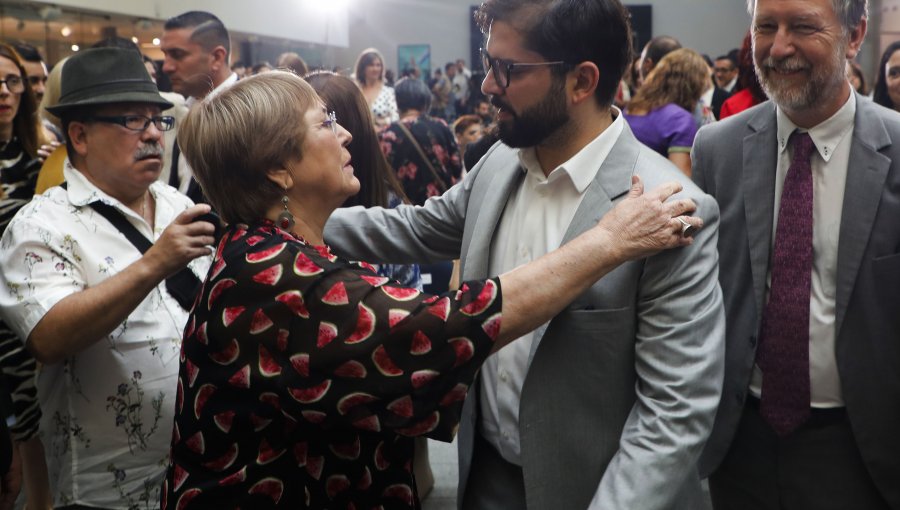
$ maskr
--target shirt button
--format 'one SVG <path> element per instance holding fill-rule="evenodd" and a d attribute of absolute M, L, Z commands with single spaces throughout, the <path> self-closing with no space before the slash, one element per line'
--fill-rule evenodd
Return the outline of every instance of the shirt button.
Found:
<path fill-rule="evenodd" d="M 500 370 L 499 375 L 501 381 L 506 382 L 507 382 L 508 378 L 508 372 L 504 370 Z"/>

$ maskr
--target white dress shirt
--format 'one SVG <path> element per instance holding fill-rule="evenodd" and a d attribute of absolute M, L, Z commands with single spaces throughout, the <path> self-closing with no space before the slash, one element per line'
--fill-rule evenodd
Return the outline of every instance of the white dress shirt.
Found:
<path fill-rule="evenodd" d="M 731 93 L 733 92 L 736 86 L 738 80 L 738 76 L 735 76 L 730 82 L 725 85 L 727 86 L 723 87 L 723 88 L 726 92 Z"/>
<path fill-rule="evenodd" d="M 813 184 L 813 259 L 809 327 L 809 350 L 811 405 L 818 408 L 839 407 L 844 405 L 835 354 L 836 278 L 842 209 L 856 110 L 856 95 L 851 93 L 846 103 L 833 116 L 808 131 L 816 147 L 811 157 Z M 782 190 L 791 159 L 789 138 L 797 127 L 779 107 L 776 114 L 779 157 L 776 172 L 772 246 L 773 250 Z M 763 375 L 758 366 L 754 366 L 750 388 L 752 395 L 760 396 Z M 767 300 L 771 281 L 770 273 L 767 277 Z"/>
<path fill-rule="evenodd" d="M 113 509 L 157 507 L 172 434 L 182 333 L 189 315 L 166 290 L 164 282 L 159 283 L 113 332 L 62 362 L 43 366 L 38 377 L 38 396 L 43 414 L 40 424 L 54 506 L 77 505 Z M 63 299 L 82 290 L 98 285 L 138 260 L 142 254 L 120 232 L 88 205 L 98 200 L 112 206 L 146 237 L 155 241 L 176 216 L 192 205 L 190 200 L 163 183 L 155 182 L 149 188 L 156 204 L 154 229 L 139 215 L 93 185 L 66 161 L 64 168 L 68 189 L 54 186 L 22 208 L 8 226 L 0 242 L 0 315 L 19 337 L 25 340 L 47 312 Z M 202 281 L 209 267 L 210 256 L 193 260 L 189 266 Z"/>
<path fill-rule="evenodd" d="M 500 274 L 532 261 L 559 247 L 586 190 L 621 133 L 624 121 L 620 111 L 614 108 L 615 119 L 609 127 L 575 155 L 546 176 L 537 159 L 533 147 L 519 150 L 519 158 L 524 175 L 521 184 L 509 198 L 491 245 L 489 274 Z M 520 395 L 528 369 L 528 362 L 533 342 L 539 340 L 529 333 L 490 356 L 481 368 L 480 413 L 480 433 L 509 462 L 520 465 L 519 410 Z"/>

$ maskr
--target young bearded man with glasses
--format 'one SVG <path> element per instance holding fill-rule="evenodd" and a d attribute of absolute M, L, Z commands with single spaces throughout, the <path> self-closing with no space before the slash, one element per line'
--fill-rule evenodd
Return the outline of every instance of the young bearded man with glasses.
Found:
<path fill-rule="evenodd" d="M 628 192 L 635 174 L 651 189 L 665 181 L 678 181 L 685 191 L 678 197 L 694 199 L 705 225 L 690 246 L 624 265 L 592 287 L 546 325 L 489 358 L 468 395 L 459 430 L 460 479 L 459 502 L 464 509 L 694 509 L 704 507 L 693 467 L 711 428 L 722 386 L 724 318 L 717 274 L 718 207 L 663 157 L 637 142 L 612 101 L 631 54 L 632 42 L 627 11 L 618 0 L 487 0 L 477 16 L 487 38 L 483 60 L 487 73 L 481 89 L 496 107 L 500 140 L 458 185 L 419 208 L 401 207 L 390 211 L 345 209 L 334 212 L 325 236 L 336 250 L 362 260 L 406 262 L 461 258 L 463 281 L 511 270 L 560 246 L 590 227 Z"/>
<path fill-rule="evenodd" d="M 173 128 L 174 119 L 159 113 L 172 105 L 160 96 L 137 52 L 111 48 L 85 50 L 67 59 L 62 70 L 62 91 L 59 103 L 48 110 L 61 118 L 68 140 L 64 185 L 48 190 L 19 211 L 4 233 L 0 255 L 0 313 L 36 359 L 45 364 L 38 378 L 38 396 L 43 413 L 41 424 L 54 508 L 126 509 L 144 505 L 157 506 L 171 435 L 181 338 L 187 317 L 192 288 L 176 292 L 175 277 L 202 278 L 208 267 L 213 225 L 193 219 L 209 211 L 209 205 L 197 205 L 157 179 L 162 168 L 162 132 Z M 142 237 L 149 247 L 139 248 L 132 236 Z"/>

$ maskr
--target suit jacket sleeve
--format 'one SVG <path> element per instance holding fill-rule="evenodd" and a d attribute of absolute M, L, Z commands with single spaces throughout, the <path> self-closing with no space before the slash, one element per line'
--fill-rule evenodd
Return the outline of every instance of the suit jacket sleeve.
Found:
<path fill-rule="evenodd" d="M 664 252 L 646 260 L 638 291 L 635 360 L 637 379 L 635 390 L 637 399 L 625 424 L 617 451 L 606 470 L 589 508 L 598 510 L 633 509 L 651 510 L 677 507 L 689 476 L 695 476 L 693 468 L 710 433 L 722 390 L 724 363 L 725 323 L 721 292 L 718 280 L 718 256 L 717 247 L 719 211 L 713 198 L 699 193 L 687 182 L 688 196 L 698 203 L 698 213 L 706 222 L 690 247 Z"/>
<path fill-rule="evenodd" d="M 479 174 L 480 164 L 461 182 L 453 186 L 443 196 L 430 198 L 423 206 L 402 205 L 392 209 L 355 207 L 338 209 L 332 215 L 325 226 L 325 239 L 335 252 L 349 259 L 377 263 L 424 263 L 459 258 L 468 203 L 473 184 Z"/>

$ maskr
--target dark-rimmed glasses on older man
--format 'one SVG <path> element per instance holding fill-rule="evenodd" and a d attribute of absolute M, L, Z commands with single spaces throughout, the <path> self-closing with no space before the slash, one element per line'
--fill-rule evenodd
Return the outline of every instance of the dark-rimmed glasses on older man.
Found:
<path fill-rule="evenodd" d="M 85 120 L 117 124 L 124 127 L 129 130 L 137 132 L 143 132 L 149 127 L 152 122 L 159 131 L 169 131 L 175 126 L 175 118 L 171 116 L 157 116 L 149 117 L 141 115 L 124 115 L 120 116 L 91 116 Z"/>

